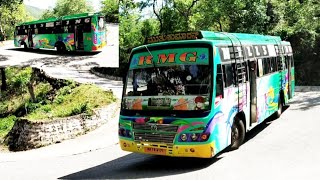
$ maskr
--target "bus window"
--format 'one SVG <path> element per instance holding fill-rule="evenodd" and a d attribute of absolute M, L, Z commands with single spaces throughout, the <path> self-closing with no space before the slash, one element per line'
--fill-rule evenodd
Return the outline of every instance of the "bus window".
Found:
<path fill-rule="evenodd" d="M 285 59 L 285 69 L 288 69 L 288 64 L 289 58 L 286 54 Z"/>
<path fill-rule="evenodd" d="M 223 76 L 222 75 L 221 64 L 219 64 L 217 65 L 217 69 L 216 84 L 216 97 L 220 96 L 223 97 L 223 78 L 222 80 Z"/>
<path fill-rule="evenodd" d="M 234 72 L 231 64 L 227 64 L 223 65 L 223 73 L 225 74 L 223 74 L 225 82 L 225 87 L 228 87 L 232 85 L 235 85 L 234 77 L 233 73 L 234 75 L 233 71 Z"/>
<path fill-rule="evenodd" d="M 263 61 L 262 65 L 263 63 L 263 74 L 266 75 L 264 74 L 269 74 L 271 72 L 270 69 L 270 63 L 269 58 L 264 58 Z"/>
<path fill-rule="evenodd" d="M 91 18 L 85 18 L 84 20 L 84 24 L 83 31 L 89 33 L 91 32 Z"/>
<path fill-rule="evenodd" d="M 105 24 L 104 17 L 99 17 L 98 22 L 98 29 L 99 31 L 103 31 L 104 29 Z"/>
<path fill-rule="evenodd" d="M 263 75 L 263 68 L 262 59 L 258 59 L 258 77 L 262 77 Z"/>

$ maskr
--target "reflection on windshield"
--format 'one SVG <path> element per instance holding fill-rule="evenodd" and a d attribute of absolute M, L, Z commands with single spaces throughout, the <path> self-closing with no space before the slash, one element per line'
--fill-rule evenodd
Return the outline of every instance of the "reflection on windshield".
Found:
<path fill-rule="evenodd" d="M 126 87 L 126 96 L 149 96 L 172 95 L 192 95 L 209 94 L 209 87 L 211 76 L 210 70 L 208 65 L 173 65 L 175 66 L 156 67 L 130 70 Z"/>

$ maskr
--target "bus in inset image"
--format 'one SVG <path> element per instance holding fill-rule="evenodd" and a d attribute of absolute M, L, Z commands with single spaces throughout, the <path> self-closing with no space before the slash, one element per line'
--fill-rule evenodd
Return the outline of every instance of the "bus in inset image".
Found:
<path fill-rule="evenodd" d="M 101 51 L 104 46 L 106 46 L 106 25 L 104 16 L 98 13 L 84 13 L 72 15 L 59 17 L 60 18 L 52 18 L 23 23 L 16 26 L 14 37 L 14 43 L 15 47 L 20 47 L 38 49 L 42 48 L 51 49 L 55 49 L 59 52 L 70 51 L 87 51 L 85 52 Z"/>

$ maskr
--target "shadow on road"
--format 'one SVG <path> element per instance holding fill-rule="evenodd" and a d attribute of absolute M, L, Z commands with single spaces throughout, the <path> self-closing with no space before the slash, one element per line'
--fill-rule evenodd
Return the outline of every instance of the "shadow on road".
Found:
<path fill-rule="evenodd" d="M 100 165 L 59 178 L 60 179 L 129 179 L 150 178 L 168 176 L 178 174 L 187 173 L 191 171 L 195 171 L 203 169 L 208 167 L 212 165 L 221 159 L 220 155 L 229 151 L 226 149 L 221 152 L 211 159 L 191 158 L 185 158 L 167 157 L 147 155 L 132 153 L 109 162 Z M 265 121 L 258 125 L 246 134 L 246 138 L 245 143 L 252 139 L 270 125 L 272 121 L 277 120 L 273 114 L 272 116 L 266 119 Z M 290 107 L 288 106 L 284 106 L 283 114 Z"/>
<path fill-rule="evenodd" d="M 311 109 L 316 106 L 319 106 L 320 104 L 320 99 L 319 92 L 315 91 L 316 92 L 305 92 L 300 94 L 302 95 L 299 95 L 299 99 L 293 99 L 291 103 L 289 103 L 295 106 L 291 109 L 293 110 L 301 110 L 305 111 Z"/>
<path fill-rule="evenodd" d="M 196 171 L 208 167 L 222 158 L 217 157 L 210 159 L 186 158 L 167 157 L 147 155 L 131 153 L 131 154 L 122 157 L 106 163 L 78 172 L 59 178 L 60 179 L 129 179 L 150 178 L 167 176 L 177 174 L 187 173 L 191 171 Z"/>
<path fill-rule="evenodd" d="M 274 114 L 272 115 L 264 121 L 255 127 L 250 131 L 246 134 L 246 138 L 244 143 L 245 143 L 252 139 L 266 128 L 272 123 L 272 121 L 278 120 L 275 116 Z M 283 112 L 281 113 L 284 113 L 289 107 L 289 105 L 287 105 L 283 107 Z"/>
<path fill-rule="evenodd" d="M 8 48 L 10 49 L 6 49 L 6 50 L 22 52 L 30 52 L 40 54 L 52 55 L 63 56 L 93 56 L 100 53 L 101 52 L 91 52 L 73 51 L 68 51 L 64 53 L 61 54 L 54 50 L 42 49 L 33 49 L 15 48 Z"/>

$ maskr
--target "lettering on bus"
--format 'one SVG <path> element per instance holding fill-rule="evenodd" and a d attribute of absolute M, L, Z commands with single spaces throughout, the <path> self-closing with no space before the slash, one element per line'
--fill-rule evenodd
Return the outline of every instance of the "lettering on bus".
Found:
<path fill-rule="evenodd" d="M 197 60 L 197 53 L 196 51 L 194 52 L 185 52 L 179 55 L 176 53 L 163 53 L 158 55 L 156 61 L 154 61 L 158 64 L 163 64 L 178 63 L 178 61 L 183 63 L 184 62 L 196 62 Z M 140 56 L 139 59 L 138 66 L 149 65 L 151 65 L 153 60 L 153 57 L 150 55 L 146 56 Z"/>

